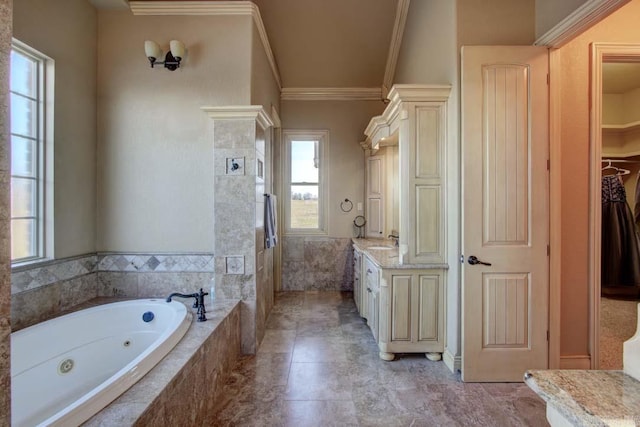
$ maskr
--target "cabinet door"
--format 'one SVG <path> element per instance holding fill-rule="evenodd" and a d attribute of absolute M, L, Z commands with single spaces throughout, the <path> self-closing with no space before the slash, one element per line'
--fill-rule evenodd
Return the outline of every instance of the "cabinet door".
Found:
<path fill-rule="evenodd" d="M 371 330 L 375 340 L 378 341 L 379 319 L 379 289 L 372 289 L 370 293 L 370 305 L 369 309 L 370 317 L 368 318 L 369 324 Z"/>
<path fill-rule="evenodd" d="M 362 289 L 361 270 L 361 253 L 354 248 L 353 253 L 353 273 L 354 281 L 353 285 L 354 295 L 354 299 L 357 309 L 360 314 L 362 313 L 361 308 Z"/>
<path fill-rule="evenodd" d="M 365 215 L 367 219 L 366 232 L 367 237 L 379 238 L 383 236 L 384 232 L 384 180 L 383 157 L 367 157 L 366 180 L 366 192 L 367 196 L 366 211 Z"/>
<path fill-rule="evenodd" d="M 368 237 L 378 238 L 383 237 L 384 221 L 384 208 L 382 198 L 367 198 L 367 211 L 366 215 L 367 221 L 366 228 Z"/>
<path fill-rule="evenodd" d="M 442 336 L 442 329 L 443 315 L 442 310 L 444 302 L 441 277 L 435 274 L 418 275 L 418 314 L 418 341 L 438 341 Z"/>
<path fill-rule="evenodd" d="M 379 307 L 379 269 L 366 257 L 364 262 L 365 272 L 365 287 L 362 291 L 367 293 L 366 297 L 367 323 L 371 330 L 377 342 L 378 339 Z"/>
<path fill-rule="evenodd" d="M 369 157 L 367 160 L 367 197 L 375 197 L 379 198 L 382 197 L 383 191 L 383 166 L 382 157 Z"/>
<path fill-rule="evenodd" d="M 395 342 L 400 341 L 411 341 L 411 299 L 412 275 L 393 275 L 391 287 L 391 340 Z"/>

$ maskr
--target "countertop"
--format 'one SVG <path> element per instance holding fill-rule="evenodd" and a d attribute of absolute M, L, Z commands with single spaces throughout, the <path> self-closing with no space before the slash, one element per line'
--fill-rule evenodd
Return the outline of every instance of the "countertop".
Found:
<path fill-rule="evenodd" d="M 448 269 L 448 264 L 438 263 L 412 264 L 404 263 L 400 265 L 399 258 L 399 248 L 394 246 L 395 242 L 389 239 L 372 239 L 352 238 L 352 242 L 357 249 L 366 254 L 379 268 L 396 269 Z M 378 249 L 370 249 L 377 246 L 386 246 L 391 248 L 382 250 Z"/>
<path fill-rule="evenodd" d="M 525 383 L 541 397 L 550 406 L 574 426 L 579 426 L 640 425 L 640 382 L 621 371 L 587 370 L 530 370 L 525 375 Z"/>

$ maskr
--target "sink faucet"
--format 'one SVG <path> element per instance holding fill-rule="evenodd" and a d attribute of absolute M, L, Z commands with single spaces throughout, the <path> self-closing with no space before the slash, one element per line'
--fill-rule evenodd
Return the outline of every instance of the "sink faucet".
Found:
<path fill-rule="evenodd" d="M 193 298 L 195 299 L 194 303 L 192 307 L 197 309 L 197 314 L 198 316 L 197 321 L 200 322 L 207 320 L 205 315 L 206 311 L 204 301 L 204 296 L 209 294 L 205 292 L 204 293 L 202 288 L 200 288 L 199 292 L 190 294 L 172 293 L 166 298 L 166 302 L 171 302 L 173 297 L 188 298 Z"/>
<path fill-rule="evenodd" d="M 389 236 L 388 234 L 388 238 L 390 238 L 394 239 L 395 246 L 398 247 L 399 245 L 399 234 L 397 233 L 392 232 Z"/>

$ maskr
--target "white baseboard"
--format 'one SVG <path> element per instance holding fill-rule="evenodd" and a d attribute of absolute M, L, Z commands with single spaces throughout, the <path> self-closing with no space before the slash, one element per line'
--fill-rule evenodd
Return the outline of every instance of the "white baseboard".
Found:
<path fill-rule="evenodd" d="M 560 369 L 577 369 L 586 370 L 591 369 L 591 360 L 590 356 L 586 355 L 580 355 L 576 356 L 560 356 Z"/>
<path fill-rule="evenodd" d="M 461 369 L 461 356 L 455 356 L 448 350 L 450 349 L 445 349 L 445 351 L 443 354 L 443 360 L 445 364 L 450 371 L 454 373 Z"/>

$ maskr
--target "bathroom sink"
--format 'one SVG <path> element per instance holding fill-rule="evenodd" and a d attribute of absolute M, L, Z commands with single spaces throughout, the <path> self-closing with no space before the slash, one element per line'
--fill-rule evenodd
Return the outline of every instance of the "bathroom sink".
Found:
<path fill-rule="evenodd" d="M 384 245 L 386 246 L 372 246 L 368 247 L 368 249 L 373 250 L 391 250 L 395 248 L 392 246 L 388 246 Z"/>

